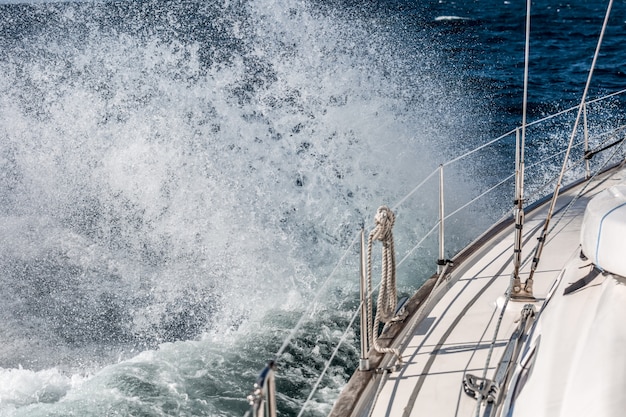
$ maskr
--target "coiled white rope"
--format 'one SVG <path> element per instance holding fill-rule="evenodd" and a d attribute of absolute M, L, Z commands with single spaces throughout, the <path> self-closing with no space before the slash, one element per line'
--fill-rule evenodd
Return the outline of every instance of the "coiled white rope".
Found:
<path fill-rule="evenodd" d="M 400 362 L 402 361 L 399 351 L 397 349 L 381 347 L 378 343 L 378 329 L 381 322 L 386 323 L 392 320 L 395 315 L 397 303 L 396 268 L 394 244 L 392 230 L 395 220 L 395 214 L 386 206 L 382 206 L 378 208 L 375 218 L 375 227 L 370 233 L 368 238 L 367 255 L 367 268 L 368 294 L 372 294 L 372 250 L 374 241 L 378 240 L 382 242 L 382 271 L 381 282 L 377 302 L 377 311 L 373 324 L 372 321 L 372 306 L 371 297 L 369 297 L 367 306 L 368 314 L 368 331 L 370 339 L 370 344 L 378 353 L 394 353 Z"/>

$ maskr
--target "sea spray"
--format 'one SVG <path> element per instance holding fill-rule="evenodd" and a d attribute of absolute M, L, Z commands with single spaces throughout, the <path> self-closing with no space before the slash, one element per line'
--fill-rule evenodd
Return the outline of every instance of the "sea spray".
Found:
<path fill-rule="evenodd" d="M 0 289 L 6 301 L 0 307 L 3 333 L 11 336 L 3 348 L 0 365 L 8 369 L 23 366 L 37 373 L 57 369 L 67 378 L 95 375 L 76 387 L 59 382 L 58 401 L 0 409 L 9 415 L 91 415 L 192 413 L 196 415 L 238 415 L 246 406 L 245 395 L 263 362 L 277 351 L 360 227 L 381 203 L 393 204 L 445 157 L 463 126 L 453 116 L 467 113 L 464 96 L 451 91 L 430 72 L 434 56 L 407 50 L 381 25 L 340 10 L 318 10 L 306 2 L 261 0 L 248 2 L 153 2 L 22 4 L 1 7 L 0 16 L 5 27 L 0 80 L 0 206 L 3 242 L 0 248 Z M 288 410 L 296 411 L 355 309 L 356 257 L 351 257 L 285 351 L 281 387 Z M 354 345 L 345 345 L 317 400 L 323 412 L 354 365 Z M 399 241 L 427 230 L 425 221 L 398 229 Z M 403 276 L 407 288 L 419 286 L 419 272 Z M 411 201 L 421 209 L 432 209 L 433 201 Z"/>

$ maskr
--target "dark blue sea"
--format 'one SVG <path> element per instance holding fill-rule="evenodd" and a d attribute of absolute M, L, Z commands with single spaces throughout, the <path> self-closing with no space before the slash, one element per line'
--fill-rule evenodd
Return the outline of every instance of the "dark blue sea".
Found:
<path fill-rule="evenodd" d="M 525 3 L 517 0 L 476 1 L 226 0 L 19 2 L 0 0 L 0 416 L 242 416 L 248 408 L 246 397 L 267 359 L 277 358 L 278 407 L 281 416 L 325 416 L 358 363 L 358 328 L 349 325 L 358 306 L 358 251 L 354 243 L 362 225 L 370 228 L 377 207 L 386 203 L 397 211 L 395 231 L 400 294 L 411 294 L 436 269 L 436 232 L 416 248 L 416 244 L 437 222 L 437 183 L 431 180 L 414 194 L 409 193 L 443 163 L 518 126 L 522 121 Z M 537 0 L 532 6 L 528 118 L 529 122 L 579 104 L 606 10 L 606 2 Z M 446 170 L 446 206 L 450 212 L 514 171 L 512 140 L 506 140 Z M 626 88 L 626 1 L 616 1 L 589 92 L 590 99 Z M 450 257 L 509 209 L 514 191 L 510 180 L 495 194 L 447 221 L 446 257 Z M 574 120 L 565 117 L 555 137 L 531 130 L 527 138 L 529 159 L 539 160 L 562 145 Z M 616 123 L 623 119 L 624 99 L 617 97 L 593 109 L 594 122 Z M 540 169 L 529 175 L 529 183 L 550 174 Z"/>

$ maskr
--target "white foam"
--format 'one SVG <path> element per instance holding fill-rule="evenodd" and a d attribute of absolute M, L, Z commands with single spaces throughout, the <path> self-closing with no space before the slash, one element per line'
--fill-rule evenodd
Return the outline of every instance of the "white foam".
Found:
<path fill-rule="evenodd" d="M 18 368 L 16 369 L 0 369 L 0 409 L 26 406 L 26 405 L 38 403 L 50 403 L 58 401 L 61 398 L 73 387 L 81 384 L 84 378 L 77 375 L 71 376 L 65 375 L 55 368 L 38 371 L 34 371 L 26 369 Z"/>
<path fill-rule="evenodd" d="M 467 17 L 458 16 L 452 15 L 447 15 L 443 16 L 439 16 L 435 18 L 435 21 L 457 21 L 472 20 L 471 18 Z"/>

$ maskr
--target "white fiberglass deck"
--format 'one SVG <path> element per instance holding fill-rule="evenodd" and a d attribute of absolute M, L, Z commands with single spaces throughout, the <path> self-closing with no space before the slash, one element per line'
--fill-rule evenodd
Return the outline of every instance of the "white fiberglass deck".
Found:
<path fill-rule="evenodd" d="M 466 373 L 482 376 L 512 271 L 513 243 L 513 226 L 501 232 L 487 244 L 454 269 L 448 282 L 449 289 L 408 337 L 408 343 L 402 354 L 405 365 L 400 371 L 377 377 L 385 378 L 371 416 L 473 416 L 476 412 L 477 401 L 463 392 L 462 381 Z M 588 200 L 602 190 L 623 181 L 626 174 L 623 169 L 605 174 L 588 185 L 585 193 L 566 209 L 565 208 L 580 188 L 575 188 L 566 192 L 559 198 L 548 238 L 535 277 L 534 293 L 537 299 L 535 305 L 538 312 L 546 295 L 568 261 L 580 257 L 579 239 L 582 217 Z M 525 302 L 509 302 L 500 327 L 486 377 L 491 379 L 508 340 L 516 325 Z M 547 207 L 543 206 L 528 214 L 525 221 L 523 258 L 531 256 L 544 223 Z M 530 262 L 526 262 L 521 274 L 522 280 L 527 277 Z M 579 272 L 584 276 L 589 270 Z"/>

